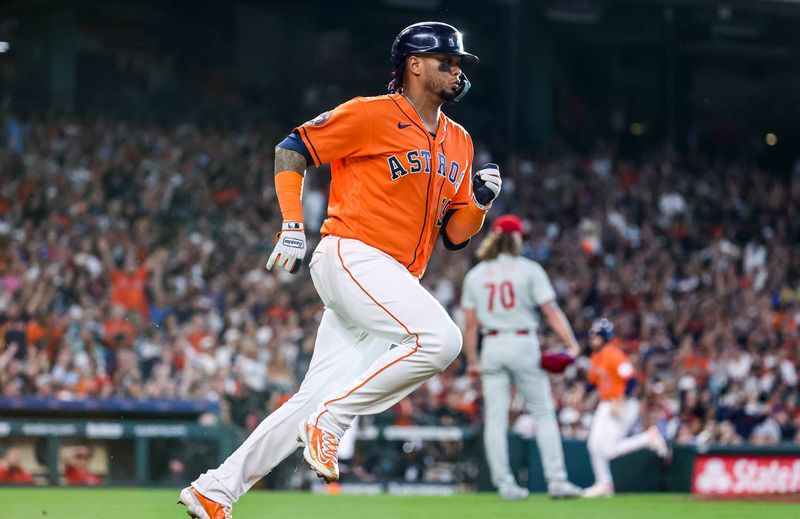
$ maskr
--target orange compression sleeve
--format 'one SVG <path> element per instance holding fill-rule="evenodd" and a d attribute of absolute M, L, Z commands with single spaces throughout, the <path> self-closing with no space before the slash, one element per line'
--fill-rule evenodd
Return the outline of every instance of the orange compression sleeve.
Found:
<path fill-rule="evenodd" d="M 282 215 L 284 221 L 299 222 L 303 222 L 302 199 L 303 175 L 297 172 L 289 170 L 284 170 L 275 175 L 275 184 L 277 196 Z"/>
<path fill-rule="evenodd" d="M 470 238 L 480 230 L 483 224 L 486 212 L 480 209 L 472 203 L 455 211 L 448 221 L 445 229 L 448 239 L 454 244 L 459 244 L 464 242 Z"/>

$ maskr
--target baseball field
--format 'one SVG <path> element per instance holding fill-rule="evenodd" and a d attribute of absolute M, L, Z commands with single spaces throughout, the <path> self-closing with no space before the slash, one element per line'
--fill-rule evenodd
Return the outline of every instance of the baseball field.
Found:
<path fill-rule="evenodd" d="M 797 518 L 800 508 L 797 504 L 771 502 L 725 501 L 700 501 L 687 495 L 667 494 L 632 494 L 599 500 L 551 501 L 540 494 L 521 502 L 503 502 L 495 494 L 467 494 L 450 497 L 425 497 L 318 495 L 298 493 L 254 492 L 245 496 L 233 511 L 235 519 L 266 518 L 372 519 L 482 519 L 486 518 L 519 519 L 740 519 L 757 518 L 782 519 Z M 0 507 L 4 519 L 162 519 L 186 517 L 176 502 L 178 491 L 170 489 L 23 489 L 1 488 L 0 493 Z"/>

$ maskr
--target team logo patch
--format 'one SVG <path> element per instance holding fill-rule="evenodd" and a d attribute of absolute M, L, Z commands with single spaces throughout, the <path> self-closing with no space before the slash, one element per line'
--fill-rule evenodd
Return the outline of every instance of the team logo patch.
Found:
<path fill-rule="evenodd" d="M 331 111 L 326 111 L 319 115 L 313 119 L 306 122 L 305 125 L 314 126 L 318 126 L 324 124 L 330 117 L 332 113 Z"/>
<path fill-rule="evenodd" d="M 283 240 L 283 244 L 288 247 L 297 248 L 302 248 L 304 243 L 300 240 L 292 238 L 286 238 Z"/>

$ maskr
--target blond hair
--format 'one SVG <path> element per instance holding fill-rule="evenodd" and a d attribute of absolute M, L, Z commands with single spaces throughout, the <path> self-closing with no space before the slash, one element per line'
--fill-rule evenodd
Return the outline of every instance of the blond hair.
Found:
<path fill-rule="evenodd" d="M 521 253 L 521 246 L 511 233 L 490 232 L 480 244 L 476 253 L 476 257 L 481 261 L 486 261 L 495 259 L 500 253 L 508 253 L 518 257 Z"/>

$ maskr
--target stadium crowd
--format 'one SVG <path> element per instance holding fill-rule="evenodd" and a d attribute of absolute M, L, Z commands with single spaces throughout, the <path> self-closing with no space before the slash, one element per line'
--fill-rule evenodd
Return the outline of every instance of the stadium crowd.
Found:
<path fill-rule="evenodd" d="M 120 397 L 212 400 L 221 403 L 224 418 L 249 429 L 295 391 L 310 361 L 321 305 L 305 269 L 298 276 L 263 269 L 280 216 L 272 182 L 272 150 L 285 129 L 266 125 L 235 128 L 111 121 L 100 118 L 73 119 L 45 118 L 22 123 L 24 142 L 5 143 L 0 168 L 0 397 L 32 395 L 64 399 Z M 489 215 L 513 212 L 523 217 L 529 229 L 524 253 L 543 264 L 579 338 L 597 316 L 606 315 L 616 324 L 617 339 L 636 363 L 647 423 L 660 423 L 679 444 L 800 442 L 797 372 L 800 360 L 800 163 L 791 174 L 774 175 L 745 160 L 725 161 L 693 148 L 683 156 L 661 150 L 630 159 L 600 140 L 592 150 L 579 154 L 556 142 L 535 157 L 511 153 L 503 163 L 504 191 Z M 477 425 L 480 421 L 480 389 L 459 362 L 376 420 L 397 424 Z M 564 436 L 586 438 L 594 399 L 585 382 L 586 358 L 552 381 Z M 459 321 L 460 282 L 473 261 L 474 246 L 452 254 L 439 246 L 422 281 Z M 313 248 L 326 207 L 327 171 L 311 171 L 306 178 L 304 209 Z M 478 144 L 475 163 L 500 159 Z M 524 413 L 514 427 L 523 435 L 533 431 Z M 553 337 L 543 330 L 545 347 L 557 348 Z"/>

